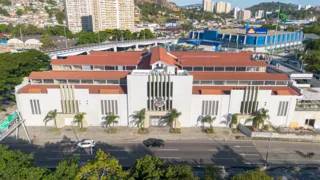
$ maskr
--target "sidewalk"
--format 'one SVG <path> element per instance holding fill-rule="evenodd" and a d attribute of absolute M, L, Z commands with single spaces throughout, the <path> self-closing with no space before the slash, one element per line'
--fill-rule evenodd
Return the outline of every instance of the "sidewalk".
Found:
<path fill-rule="evenodd" d="M 153 127 L 149 128 L 149 134 L 138 134 L 137 128 L 125 127 L 117 127 L 117 133 L 113 134 L 109 134 L 106 132 L 106 128 L 98 127 L 91 127 L 85 132 L 79 132 L 76 127 L 66 127 L 61 129 L 57 132 L 52 132 L 53 127 L 49 127 L 41 126 L 43 127 L 36 126 L 38 127 L 27 127 L 30 139 L 34 139 L 34 135 L 36 138 L 36 144 L 43 144 L 47 142 L 55 143 L 67 138 L 76 141 L 84 139 L 92 139 L 96 141 L 117 143 L 115 142 L 140 142 L 148 138 L 157 138 L 165 140 L 170 140 L 174 141 L 181 140 L 224 140 L 222 139 L 230 140 L 234 140 L 231 130 L 228 128 L 219 128 L 221 127 L 214 128 L 215 132 L 214 134 L 207 134 L 202 132 L 200 127 L 196 127 L 182 128 L 182 134 L 169 134 L 169 127 Z M 27 139 L 24 131 L 20 126 L 19 134 L 19 138 L 23 139 Z"/>

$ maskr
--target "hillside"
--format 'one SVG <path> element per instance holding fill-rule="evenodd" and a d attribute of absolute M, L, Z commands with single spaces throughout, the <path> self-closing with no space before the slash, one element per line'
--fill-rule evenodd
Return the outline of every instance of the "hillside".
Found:
<path fill-rule="evenodd" d="M 280 2 L 270 2 L 266 3 L 261 3 L 248 8 L 245 8 L 251 11 L 253 13 L 254 13 L 259 10 L 270 11 L 275 11 L 279 9 L 279 6 L 281 6 L 281 9 L 285 11 L 290 10 L 295 10 L 294 6 L 292 5 L 294 4 L 288 4 Z"/>
<path fill-rule="evenodd" d="M 135 0 L 135 4 L 138 5 L 138 6 L 146 3 L 151 4 L 157 4 L 161 6 L 169 9 L 175 11 L 179 11 L 180 9 L 175 3 L 171 2 L 170 2 L 167 0 Z"/>

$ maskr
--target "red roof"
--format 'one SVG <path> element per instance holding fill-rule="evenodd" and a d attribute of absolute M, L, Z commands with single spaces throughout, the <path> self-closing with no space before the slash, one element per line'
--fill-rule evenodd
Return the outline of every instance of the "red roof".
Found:
<path fill-rule="evenodd" d="M 88 89 L 90 94 L 116 94 L 114 93 L 121 94 L 125 94 L 127 93 L 127 89 L 126 86 L 112 85 L 75 85 L 75 89 Z M 48 89 L 59 89 L 60 86 L 58 85 L 36 85 L 30 84 L 26 86 L 19 90 L 18 94 L 25 93 L 37 93 L 46 94 Z"/>
<path fill-rule="evenodd" d="M 176 59 L 172 56 L 168 54 L 164 48 L 161 48 L 158 46 L 152 49 L 152 50 L 150 62 L 151 65 L 159 61 L 161 61 L 169 65 L 179 65 Z"/>
<path fill-rule="evenodd" d="M 82 56 L 69 56 L 65 59 L 54 59 L 51 61 L 51 65 L 61 65 L 59 64 L 66 65 L 115 65 L 132 66 L 136 66 L 140 60 L 141 56 L 145 53 L 141 52 L 94 52 L 92 51 L 90 55 Z"/>
<path fill-rule="evenodd" d="M 173 55 L 176 56 L 181 63 L 182 66 L 256 66 L 254 67 L 261 66 L 266 67 L 267 65 L 265 61 L 255 61 L 251 60 L 251 55 L 254 53 L 245 52 L 235 53 L 225 52 L 227 53 L 219 52 L 172 52 Z"/>
<path fill-rule="evenodd" d="M 60 71 L 54 70 L 56 71 L 38 72 L 32 72 L 29 77 L 29 79 L 90 79 L 113 80 L 117 80 L 123 78 L 125 78 L 129 73 L 130 75 L 130 71 Z"/>
<path fill-rule="evenodd" d="M 230 94 L 231 90 L 243 89 L 246 87 L 242 86 L 193 86 L 193 94 L 198 95 L 202 94 L 205 95 L 226 95 Z M 272 91 L 272 95 L 293 95 L 297 96 L 301 95 L 301 94 L 290 87 L 288 86 L 259 86 L 259 90 L 270 90 Z M 287 93 L 282 93 L 285 92 Z"/>
<path fill-rule="evenodd" d="M 264 72 L 189 72 L 193 77 L 194 80 L 263 80 L 279 80 L 288 81 L 289 79 L 289 77 L 285 74 L 271 74 Z"/>

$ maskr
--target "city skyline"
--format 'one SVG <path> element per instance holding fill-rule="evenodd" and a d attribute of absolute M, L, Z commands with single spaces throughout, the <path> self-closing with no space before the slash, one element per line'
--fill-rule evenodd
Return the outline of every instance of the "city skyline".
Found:
<path fill-rule="evenodd" d="M 248 0 L 244 1 L 238 0 L 222 0 L 220 1 L 226 2 L 230 2 L 232 5 L 232 10 L 234 7 L 245 8 L 264 2 L 276 2 L 278 1 L 272 0 Z M 305 1 L 299 0 L 281 0 L 279 2 L 296 4 L 299 5 L 299 4 L 303 6 L 301 7 L 305 7 L 305 5 L 311 5 L 313 6 L 320 5 L 320 3 L 314 0 L 303 0 Z M 203 0 L 170 0 L 170 2 L 173 2 L 180 6 L 195 4 L 201 4 Z M 215 3 L 217 2 L 216 0 Z"/>

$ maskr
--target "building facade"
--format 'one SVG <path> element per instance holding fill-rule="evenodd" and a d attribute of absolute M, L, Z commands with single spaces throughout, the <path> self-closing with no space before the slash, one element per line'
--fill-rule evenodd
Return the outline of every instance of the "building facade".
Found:
<path fill-rule="evenodd" d="M 239 19 L 239 20 L 243 21 L 251 19 L 252 14 L 250 10 L 243 10 L 239 11 L 239 17 L 238 15 Z"/>
<path fill-rule="evenodd" d="M 213 126 L 227 127 L 230 123 L 232 114 L 239 113 L 239 122 L 243 123 L 247 120 L 252 118 L 257 111 L 263 108 L 268 109 L 271 123 L 278 126 L 288 126 L 292 121 L 297 98 L 301 95 L 298 89 L 290 85 L 290 80 L 286 74 L 270 74 L 266 72 L 267 65 L 265 61 L 253 60 L 253 53 L 179 52 L 168 52 L 160 47 L 156 47 L 147 52 L 93 52 L 86 56 L 70 56 L 65 59 L 53 59 L 51 63 L 53 71 L 44 72 L 32 72 L 29 77 L 29 82 L 16 86 L 16 97 L 18 109 L 28 126 L 44 126 L 43 120 L 49 111 L 56 109 L 58 111 L 57 122 L 58 128 L 72 124 L 73 118 L 77 113 L 86 113 L 84 126 L 97 126 L 101 125 L 103 117 L 111 113 L 120 116 L 118 126 L 133 126 L 134 120 L 131 116 L 142 109 L 146 109 L 146 117 L 144 127 L 158 126 L 168 112 L 173 109 L 177 109 L 182 114 L 176 122 L 176 127 L 190 127 L 199 125 L 198 119 L 208 115 L 216 117 Z"/>
<path fill-rule="evenodd" d="M 216 13 L 224 13 L 226 8 L 225 2 L 220 2 L 222 1 L 218 2 L 217 1 L 215 8 Z"/>
<path fill-rule="evenodd" d="M 211 0 L 203 0 L 203 9 L 204 11 L 213 12 L 214 4 L 215 3 Z"/>
<path fill-rule="evenodd" d="M 239 14 L 240 8 L 236 7 L 235 7 L 233 11 L 233 15 L 234 19 L 236 19 L 237 21 Z"/>
<path fill-rule="evenodd" d="M 82 30 L 98 32 L 96 31 L 102 31 L 106 29 L 119 29 L 124 30 L 128 29 L 133 32 L 134 28 L 134 0 L 65 0 L 65 4 L 67 23 L 68 28 L 74 33 L 80 32 Z"/>
<path fill-rule="evenodd" d="M 231 3 L 227 2 L 225 4 L 225 13 L 230 13 L 231 9 Z"/>

